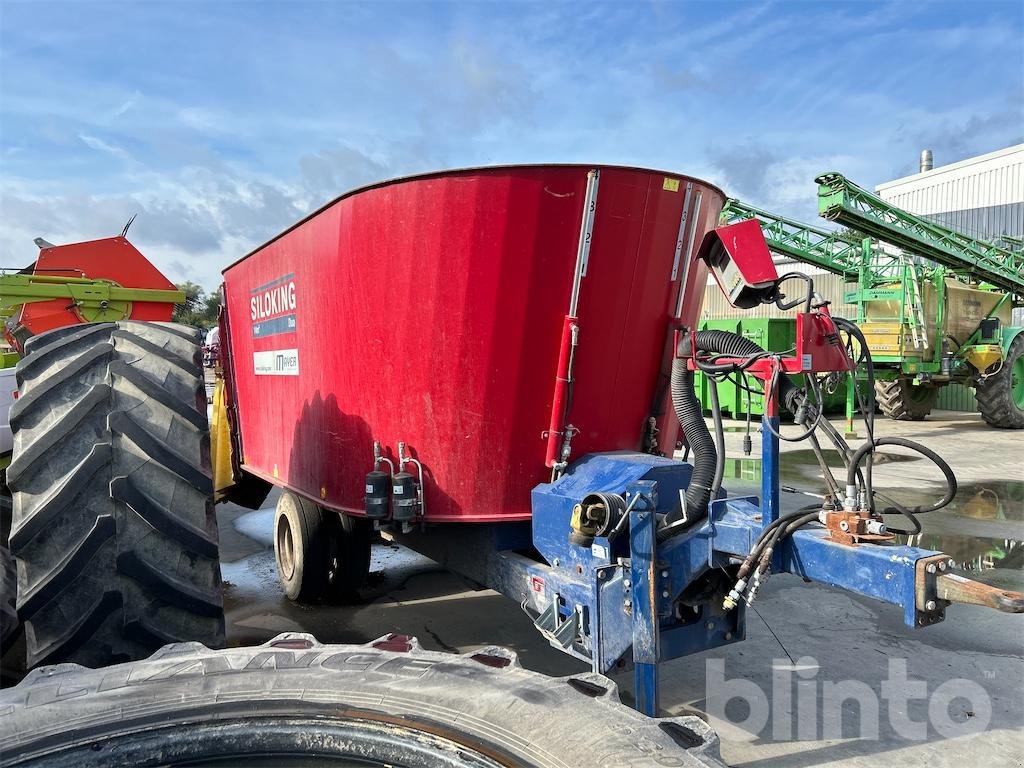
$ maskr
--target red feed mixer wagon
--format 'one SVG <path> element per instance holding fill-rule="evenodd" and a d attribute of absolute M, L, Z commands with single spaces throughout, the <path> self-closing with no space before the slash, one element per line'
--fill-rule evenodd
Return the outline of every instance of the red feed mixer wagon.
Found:
<path fill-rule="evenodd" d="M 337 199 L 225 269 L 221 338 L 224 401 L 216 485 L 229 499 L 258 508 L 273 485 L 281 488 L 273 532 L 279 575 L 287 596 L 298 601 L 332 601 L 353 593 L 367 573 L 373 529 L 509 596 L 536 614 L 536 625 L 555 646 L 590 663 L 597 673 L 634 666 L 639 709 L 656 712 L 658 662 L 743 639 L 745 610 L 770 572 L 787 571 L 899 605 L 910 627 L 941 621 L 950 602 L 979 602 L 1006 611 L 1024 611 L 1024 597 L 947 576 L 947 555 L 895 544 L 886 524 L 860 469 L 876 445 L 895 442 L 925 454 L 947 477 L 947 494 L 930 508 L 947 504 L 956 490 L 954 474 L 940 457 L 913 442 L 881 437 L 854 452 L 821 416 L 821 376 L 847 376 L 869 353 L 856 325 L 832 316 L 807 275 L 778 274 L 757 220 L 717 228 L 725 195 L 711 184 L 682 175 L 634 168 L 555 165 L 473 169 L 415 176 L 365 187 Z M 729 498 L 722 487 L 724 440 L 717 406 L 713 440 L 693 389 L 696 368 L 715 378 L 738 376 L 769 395 L 762 429 L 763 499 Z M 778 471 L 780 406 L 792 412 L 802 440 L 825 434 L 850 461 L 845 485 L 831 476 L 824 501 L 783 516 Z M 769 353 L 737 333 L 694 331 L 710 274 L 738 308 L 768 303 L 798 310 L 795 355 Z M 683 443 L 691 450 L 692 464 L 672 457 Z"/>
<path fill-rule="evenodd" d="M 580 243 L 581 206 L 588 195 L 588 168 L 553 166 L 491 169 L 437 174 L 368 187 L 339 199 L 225 270 L 224 284 L 233 391 L 245 470 L 339 512 L 363 515 L 366 473 L 374 467 L 374 443 L 395 463 L 400 445 L 423 466 L 423 503 L 415 523 L 482 523 L 530 520 L 530 489 L 547 478 L 566 448 L 575 456 L 598 450 L 635 450 L 656 444 L 661 453 L 673 453 L 679 428 L 665 387 L 672 324 L 694 325 L 708 270 L 684 258 L 715 224 L 725 196 L 713 186 L 684 177 L 628 168 L 600 168 L 589 188 L 595 202 L 588 242 Z M 574 265 L 580 248 L 588 253 L 574 294 Z"/>

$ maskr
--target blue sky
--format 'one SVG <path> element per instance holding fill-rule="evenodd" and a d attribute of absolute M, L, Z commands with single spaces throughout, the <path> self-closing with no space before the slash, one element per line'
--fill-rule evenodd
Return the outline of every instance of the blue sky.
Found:
<path fill-rule="evenodd" d="M 841 2 L 399 3 L 20 2 L 0 0 L 0 265 L 22 265 L 34 258 L 33 236 L 64 243 L 115 234 L 132 213 L 140 212 L 130 238 L 175 281 L 191 279 L 213 288 L 221 267 L 327 200 L 356 185 L 408 172 L 503 162 L 603 162 L 653 166 L 707 178 L 739 197 L 795 217 L 814 218 L 814 174 L 837 168 L 867 187 L 915 171 L 919 149 L 932 148 L 938 165 L 1024 141 L 1024 2 Z"/>

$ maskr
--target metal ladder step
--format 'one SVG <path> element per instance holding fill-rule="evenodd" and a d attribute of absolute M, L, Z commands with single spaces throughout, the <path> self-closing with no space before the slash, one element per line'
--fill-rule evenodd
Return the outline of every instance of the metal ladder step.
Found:
<path fill-rule="evenodd" d="M 923 304 L 923 299 L 919 281 L 920 277 L 915 264 L 908 260 L 906 273 L 909 284 L 906 289 L 911 311 L 911 332 L 916 351 L 924 351 L 928 345 L 927 330 Z"/>

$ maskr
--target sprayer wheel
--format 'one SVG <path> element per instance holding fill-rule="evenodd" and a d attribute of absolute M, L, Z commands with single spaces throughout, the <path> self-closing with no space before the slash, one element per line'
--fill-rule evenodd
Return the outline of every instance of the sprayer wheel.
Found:
<path fill-rule="evenodd" d="M 938 392 L 938 388 L 911 384 L 909 379 L 902 378 L 889 381 L 875 381 L 876 401 L 884 414 L 894 420 L 903 420 L 920 421 L 930 414 L 935 404 Z"/>
<path fill-rule="evenodd" d="M 338 514 L 288 490 L 281 492 L 275 513 L 274 544 L 279 580 L 288 598 L 298 603 L 345 602 L 355 598 L 369 571 L 372 527 L 368 521 Z"/>
<path fill-rule="evenodd" d="M 976 387 L 976 399 L 983 418 L 990 425 L 997 428 L 1016 429 L 1024 429 L 1024 334 L 1019 334 L 1012 341 L 997 373 L 977 382 Z"/>
<path fill-rule="evenodd" d="M 13 520 L 9 546 L 18 562 L 18 610 L 24 622 L 28 666 L 69 661 L 95 666 L 144 657 L 170 640 L 197 640 L 216 646 L 224 641 L 224 629 L 216 522 L 213 504 L 206 398 L 200 359 L 200 331 L 182 325 L 125 321 L 64 328 L 31 338 L 17 371 L 20 396 L 10 410 L 15 449 L 6 477 L 13 494 Z"/>

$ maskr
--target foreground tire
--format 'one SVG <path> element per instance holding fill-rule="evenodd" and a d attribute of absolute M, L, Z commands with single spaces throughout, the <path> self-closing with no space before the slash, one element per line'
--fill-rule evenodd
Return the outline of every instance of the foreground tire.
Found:
<path fill-rule="evenodd" d="M 289 491 L 282 491 L 277 504 L 274 528 L 274 548 L 280 583 L 287 597 L 299 603 L 340 602 L 353 598 L 365 579 L 369 569 L 371 529 L 367 521 L 340 515 Z"/>
<path fill-rule="evenodd" d="M 4 489 L 0 489 L 0 657 L 7 649 L 8 641 L 17 629 L 19 625 L 16 608 L 17 584 L 15 563 L 8 547 L 8 541 L 12 512 L 12 500 L 5 490 L 6 486 L 4 482 Z"/>
<path fill-rule="evenodd" d="M 648 718 L 620 704 L 611 681 L 589 673 L 555 679 L 521 669 L 513 653 L 497 647 L 460 656 L 422 651 L 411 638 L 393 635 L 363 646 L 320 645 L 308 634 L 285 634 L 260 647 L 210 651 L 194 643 L 168 646 L 147 660 L 95 671 L 67 665 L 31 672 L 21 684 L 0 694 L 0 732 L 4 733 L 5 765 L 70 767 L 241 764 L 255 757 L 260 765 L 291 765 L 298 755 L 304 764 L 395 764 L 411 768 L 506 766 L 576 768 L 603 766 L 719 766 L 717 736 L 696 717 Z M 75 696 L 47 695 L 59 689 Z"/>
<path fill-rule="evenodd" d="M 224 630 L 216 523 L 214 515 L 205 388 L 199 361 L 199 331 L 178 324 L 125 322 L 68 327 L 30 339 L 18 368 L 19 397 L 11 412 L 15 451 L 6 477 L 13 493 L 13 521 L 9 545 L 18 562 L 18 608 L 24 623 L 28 666 L 67 660 L 94 666 L 145 657 L 169 641 L 199 640 L 215 646 L 223 643 Z"/>
<path fill-rule="evenodd" d="M 976 399 L 981 413 L 985 421 L 993 427 L 1011 429 L 1024 429 L 1024 334 L 1020 334 L 1011 342 L 999 371 L 976 384 Z"/>
<path fill-rule="evenodd" d="M 0 657 L 6 651 L 8 640 L 13 636 L 19 625 L 16 607 L 16 595 L 17 591 L 16 570 L 13 557 L 6 546 L 0 543 Z"/>
<path fill-rule="evenodd" d="M 908 379 L 898 379 L 890 381 L 875 381 L 876 401 L 884 414 L 894 420 L 920 421 L 930 414 L 935 404 L 938 392 L 937 388 L 910 384 Z"/>

